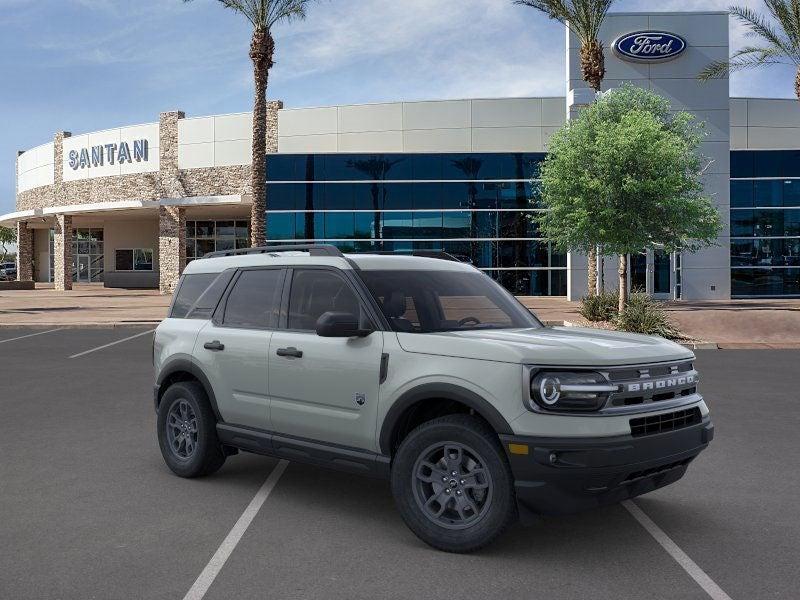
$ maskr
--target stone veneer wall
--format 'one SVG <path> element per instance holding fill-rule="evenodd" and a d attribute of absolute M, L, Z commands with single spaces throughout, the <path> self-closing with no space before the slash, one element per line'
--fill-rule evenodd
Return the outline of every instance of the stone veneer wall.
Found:
<path fill-rule="evenodd" d="M 34 249 L 33 230 L 26 225 L 28 224 L 20 221 L 17 225 L 17 279 L 20 281 L 31 281 L 33 278 L 33 261 Z"/>
<path fill-rule="evenodd" d="M 54 238 L 54 286 L 57 291 L 72 290 L 72 254 L 73 246 L 72 239 L 73 235 L 72 218 L 70 215 L 56 215 Z"/>
<path fill-rule="evenodd" d="M 186 262 L 186 229 L 185 208 L 171 206 L 159 206 L 159 288 L 162 293 L 167 294 L 173 293 L 177 285 L 178 280 Z"/>

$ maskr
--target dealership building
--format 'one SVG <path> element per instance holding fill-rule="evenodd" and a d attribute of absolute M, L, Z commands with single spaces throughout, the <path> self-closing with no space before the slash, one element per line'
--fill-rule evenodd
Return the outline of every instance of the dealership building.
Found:
<path fill-rule="evenodd" d="M 550 135 L 595 97 L 580 78 L 578 41 L 567 32 L 565 96 L 401 102 L 290 109 L 277 101 L 269 102 L 267 144 L 267 243 L 332 243 L 348 251 L 442 250 L 469 260 L 516 294 L 566 296 L 575 300 L 586 293 L 586 257 L 556 252 L 541 236 L 531 216 L 539 209 L 537 175 Z M 54 283 L 55 289 L 70 289 L 74 281 L 117 287 L 149 287 L 171 292 L 184 265 L 207 252 L 248 247 L 251 203 L 250 176 L 252 122 L 250 113 L 192 117 L 173 111 L 161 113 L 157 122 L 75 135 L 65 132 L 17 156 L 16 212 L 0 215 L 0 224 L 18 228 L 18 279 Z M 606 46 L 606 90 L 627 81 L 654 91 L 707 124 L 701 151 L 710 161 L 703 177 L 705 191 L 719 209 L 724 226 L 716 245 L 694 254 L 648 250 L 630 257 L 630 283 L 658 297 L 693 300 L 756 297 L 800 296 L 800 104 L 795 100 L 730 97 L 728 79 L 700 83 L 695 77 L 709 62 L 729 56 L 729 26 L 727 13 L 610 13 L 601 34 Z M 607 260 L 606 282 L 616 284 L 616 260 Z"/>

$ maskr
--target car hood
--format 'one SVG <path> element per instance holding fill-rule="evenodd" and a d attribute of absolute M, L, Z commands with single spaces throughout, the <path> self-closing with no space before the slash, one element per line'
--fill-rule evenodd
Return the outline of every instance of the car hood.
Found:
<path fill-rule="evenodd" d="M 409 352 L 503 362 L 526 364 L 584 366 L 608 366 L 691 359 L 695 355 L 685 347 L 660 337 L 588 328 L 568 327 L 547 327 L 527 329 L 479 330 L 424 334 L 412 333 L 397 333 L 401 348 Z"/>

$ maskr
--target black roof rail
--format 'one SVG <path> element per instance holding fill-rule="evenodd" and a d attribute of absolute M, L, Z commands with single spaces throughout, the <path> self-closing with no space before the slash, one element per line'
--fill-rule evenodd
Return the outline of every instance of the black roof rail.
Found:
<path fill-rule="evenodd" d="M 464 260 L 454 255 L 444 251 L 430 250 L 397 250 L 395 251 L 367 251 L 363 253 L 367 254 L 390 255 L 407 255 L 420 257 L 433 258 L 455 262 L 461 262 L 472 263 L 466 256 Z"/>
<path fill-rule="evenodd" d="M 302 244 L 300 245 L 291 245 L 269 246 L 254 247 L 232 250 L 217 251 L 207 253 L 202 257 L 203 259 L 230 256 L 256 254 L 266 254 L 295 251 L 308 251 L 310 256 L 344 257 L 343 253 L 335 246 L 327 244 Z"/>

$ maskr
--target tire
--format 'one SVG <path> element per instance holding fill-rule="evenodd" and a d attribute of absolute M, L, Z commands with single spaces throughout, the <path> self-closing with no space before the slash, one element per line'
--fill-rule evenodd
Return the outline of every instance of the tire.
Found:
<path fill-rule="evenodd" d="M 158 440 L 162 455 L 167 466 L 179 477 L 191 478 L 209 475 L 217 471 L 224 463 L 226 458 L 216 432 L 216 421 L 204 389 L 198 382 L 176 382 L 165 391 L 159 405 L 157 424 Z"/>
<path fill-rule="evenodd" d="M 518 517 L 512 474 L 505 455 L 493 430 L 482 420 L 474 416 L 458 414 L 438 418 L 420 425 L 403 440 L 395 455 L 391 472 L 391 488 L 400 514 L 407 526 L 423 541 L 433 547 L 446 552 L 465 553 L 476 551 L 494 540 Z"/>

